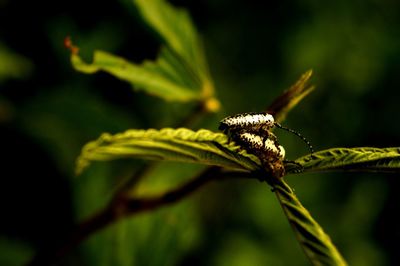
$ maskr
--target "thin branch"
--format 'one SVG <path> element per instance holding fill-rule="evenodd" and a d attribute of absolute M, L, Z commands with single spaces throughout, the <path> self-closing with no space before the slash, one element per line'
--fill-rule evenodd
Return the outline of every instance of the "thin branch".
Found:
<path fill-rule="evenodd" d="M 117 197 L 106 207 L 82 222 L 68 235 L 58 242 L 53 244 L 50 248 L 39 251 L 33 259 L 28 264 L 29 266 L 44 265 L 52 265 L 67 254 L 75 247 L 94 233 L 117 221 L 128 216 L 132 216 L 140 213 L 150 211 L 168 205 L 175 203 L 185 198 L 198 189 L 210 181 L 215 180 L 222 180 L 236 178 L 253 178 L 249 172 L 228 171 L 224 171 L 220 168 L 216 167 L 209 167 L 202 172 L 199 176 L 176 188 L 158 196 L 153 197 L 133 198 L 128 198 L 123 196 Z"/>

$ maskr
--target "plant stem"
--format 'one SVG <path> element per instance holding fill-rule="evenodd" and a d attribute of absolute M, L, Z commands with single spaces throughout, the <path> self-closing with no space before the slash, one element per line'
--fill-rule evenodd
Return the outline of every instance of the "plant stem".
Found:
<path fill-rule="evenodd" d="M 138 198 L 127 198 L 120 194 L 120 197 L 116 197 L 109 205 L 84 221 L 77 225 L 75 229 L 68 235 L 61 239 L 58 243 L 54 243 L 50 248 L 39 251 L 36 255 L 27 265 L 30 266 L 39 266 L 52 265 L 67 254 L 76 246 L 94 233 L 117 221 L 128 216 L 132 216 L 140 213 L 150 211 L 168 205 L 175 203 L 185 198 L 198 189 L 210 181 L 215 180 L 222 180 L 236 178 L 253 178 L 248 172 L 228 171 L 224 171 L 218 167 L 208 167 L 198 176 L 180 186 L 158 196 Z"/>

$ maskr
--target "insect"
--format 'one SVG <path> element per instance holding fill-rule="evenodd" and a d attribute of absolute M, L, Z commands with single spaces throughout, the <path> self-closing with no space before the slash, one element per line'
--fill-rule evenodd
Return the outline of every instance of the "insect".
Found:
<path fill-rule="evenodd" d="M 260 129 L 268 130 L 274 127 L 275 123 L 274 117 L 270 114 L 263 112 L 259 113 L 248 113 L 238 114 L 233 116 L 229 116 L 220 121 L 219 129 L 225 132 L 227 131 L 234 132 L 240 130 L 244 128 Z"/>
<path fill-rule="evenodd" d="M 289 131 L 302 139 L 308 146 L 312 154 L 313 152 L 312 145 L 299 133 L 291 129 L 285 127 L 276 122 L 273 116 L 265 112 L 261 112 L 257 113 L 245 113 L 227 117 L 220 121 L 219 129 L 229 136 L 233 140 L 242 146 L 246 150 L 259 158 L 264 168 L 269 170 L 275 177 L 281 177 L 284 175 L 285 171 L 283 164 L 285 153 L 284 149 L 278 142 L 277 138 L 271 131 L 272 128 L 277 127 Z"/>
<path fill-rule="evenodd" d="M 276 140 L 268 138 L 269 139 L 264 140 L 264 137 L 253 133 L 243 132 L 234 137 L 236 142 L 237 142 L 246 148 L 250 152 L 254 153 L 260 157 L 267 157 L 272 159 L 270 160 L 283 160 L 285 156 L 285 151 L 283 146 L 279 145 Z"/>
<path fill-rule="evenodd" d="M 270 173 L 274 176 L 278 178 L 284 176 L 285 170 L 283 164 L 285 153 L 283 146 L 279 145 L 273 133 L 269 132 L 269 136 L 274 136 L 269 138 L 265 139 L 265 137 L 257 134 L 244 131 L 240 131 L 242 132 L 232 135 L 232 139 L 237 143 L 243 147 L 246 151 L 257 156 L 260 160 L 264 169 L 268 169 Z"/>
<path fill-rule="evenodd" d="M 264 140 L 270 138 L 277 138 L 269 131 L 274 127 L 276 127 L 285 130 L 294 134 L 303 140 L 308 146 L 312 154 L 314 152 L 313 148 L 310 142 L 306 139 L 299 133 L 276 122 L 272 115 L 265 112 L 260 112 L 256 113 L 252 113 L 246 113 L 229 116 L 220 121 L 219 129 L 221 130 L 230 137 L 240 132 L 244 131 L 258 134 L 264 136 Z"/>

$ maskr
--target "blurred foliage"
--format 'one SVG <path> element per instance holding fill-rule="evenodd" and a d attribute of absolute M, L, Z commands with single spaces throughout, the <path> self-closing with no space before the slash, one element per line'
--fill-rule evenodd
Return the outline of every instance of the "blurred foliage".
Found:
<path fill-rule="evenodd" d="M 33 254 L 32 249 L 29 245 L 20 241 L 14 239 L 10 239 L 3 237 L 1 238 L 0 239 L 0 249 L 1 251 L 0 264 L 3 265 L 15 266 L 22 265 L 28 262 L 30 258 Z"/>
<path fill-rule="evenodd" d="M 48 3 L 45 8 L 36 2 L 17 0 L 2 2 L 0 6 L 0 41 L 10 54 L 25 59 L 34 71 L 22 79 L 11 78 L 10 74 L 0 84 L 0 114 L 6 105 L 7 119 L 0 119 L 3 159 L 0 205 L 3 211 L 1 226 L 0 264 L 21 265 L 37 250 L 51 244 L 57 236 L 107 203 L 116 187 L 144 162 L 117 162 L 110 165 L 96 165 L 79 178 L 73 178 L 73 164 L 83 144 L 104 132 L 115 133 L 130 128 L 158 128 L 174 125 L 193 106 L 180 104 L 168 104 L 140 93 L 133 93 L 128 85 L 105 75 L 85 76 L 73 71 L 61 42 L 69 34 L 80 44 L 82 57 L 89 58 L 94 49 L 102 49 L 137 62 L 156 57 L 160 44 L 136 21 L 137 12 L 129 0 L 112 3 L 71 1 Z M 256 1 L 175 1 L 170 2 L 188 9 L 203 38 L 217 94 L 225 114 L 208 115 L 192 124 L 194 130 L 203 127 L 216 130 L 219 118 L 227 114 L 262 110 L 307 69 L 313 68 L 317 90 L 290 113 L 285 124 L 299 131 L 309 139 L 318 150 L 336 146 L 396 146 L 400 141 L 400 126 L 396 121 L 399 100 L 400 18 L 400 3 L 390 0 L 344 1 L 324 2 L 311 0 L 281 1 L 264 6 Z M 308 265 L 278 204 L 266 185 L 247 181 L 233 181 L 210 185 L 181 203 L 122 221 L 94 235 L 65 260 L 63 265 L 187 265 L 241 265 L 245 264 Z M 331 174 L 303 174 L 289 179 L 299 198 L 331 236 L 350 265 L 400 265 L 396 242 L 400 235 L 398 227 L 399 197 L 396 189 L 399 182 L 396 175 L 335 173 Z M 163 164 L 138 185 L 144 193 L 150 190 L 155 179 L 163 189 L 185 180 L 199 170 L 193 165 Z M 306 153 L 303 143 L 288 134 L 279 133 L 279 138 L 291 159 Z M 10 71 L 20 60 L 6 60 L 2 54 L 0 60 Z"/>
<path fill-rule="evenodd" d="M 19 79 L 24 78 L 29 75 L 32 70 L 32 64 L 29 60 L 22 56 L 12 52 L 0 42 L 0 59 L 1 57 L 0 66 L 0 83 L 4 82 L 4 80 L 11 78 Z"/>

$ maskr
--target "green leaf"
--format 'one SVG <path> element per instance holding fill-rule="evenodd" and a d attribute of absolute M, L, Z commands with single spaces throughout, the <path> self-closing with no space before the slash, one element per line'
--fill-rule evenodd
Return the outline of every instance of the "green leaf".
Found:
<path fill-rule="evenodd" d="M 19 78 L 24 78 L 30 75 L 33 69 L 33 65 L 31 61 L 24 57 L 11 51 L 11 50 L 0 42 L 0 83 L 7 79 L 12 78 L 21 79 Z"/>
<path fill-rule="evenodd" d="M 289 112 L 305 97 L 315 89 L 314 85 L 309 87 L 308 82 L 312 75 L 312 70 L 309 70 L 301 76 L 299 80 L 280 96 L 270 105 L 267 112 L 273 114 L 277 122 L 280 122 L 284 120 Z"/>
<path fill-rule="evenodd" d="M 29 246 L 21 241 L 3 236 L 0 236 L 0 265 L 16 266 L 25 265 L 29 260 L 35 252 L 33 247 Z"/>
<path fill-rule="evenodd" d="M 128 82 L 135 86 L 136 89 L 141 90 L 152 95 L 160 97 L 167 100 L 182 101 L 189 101 L 201 98 L 201 90 L 195 90 L 196 85 L 190 83 L 192 80 L 185 79 L 186 75 L 181 75 L 176 72 L 178 67 L 179 63 L 174 62 L 175 58 L 164 48 L 156 62 L 147 61 L 140 65 L 132 63 L 120 57 L 101 51 L 95 51 L 94 55 L 93 64 L 86 64 L 77 54 L 72 54 L 71 59 L 73 65 L 75 69 L 81 72 L 89 74 L 94 73 L 101 70 L 109 73 L 120 79 Z M 193 90 L 188 89 L 193 87 Z"/>
<path fill-rule="evenodd" d="M 134 2 L 144 22 L 152 28 L 161 38 L 164 43 L 156 60 L 137 64 L 128 61 L 123 58 L 101 51 L 95 51 L 92 64 L 85 63 L 78 54 L 78 49 L 69 42 L 67 46 L 71 49 L 71 63 L 76 70 L 89 74 L 99 71 L 104 71 L 120 79 L 128 82 L 136 89 L 169 101 L 179 101 L 183 102 L 194 101 L 201 102 L 207 111 L 218 111 L 219 103 L 214 97 L 214 88 L 200 38 L 188 14 L 185 10 L 175 8 L 163 0 L 138 0 Z"/>
<path fill-rule="evenodd" d="M 210 80 L 208 67 L 205 58 L 203 47 L 196 29 L 193 24 L 187 11 L 183 9 L 175 8 L 166 1 L 162 0 L 133 0 L 138 9 L 143 19 L 162 39 L 172 50 L 184 60 L 188 67 L 189 67 L 198 75 L 201 80 Z"/>
<path fill-rule="evenodd" d="M 232 169 L 249 171 L 253 171 L 260 168 L 260 162 L 258 158 L 253 155 L 248 154 L 233 142 L 229 142 L 227 136 L 221 133 L 215 133 L 211 131 L 203 129 L 196 132 L 184 128 L 176 129 L 166 128 L 159 130 L 152 129 L 146 130 L 129 130 L 123 133 L 112 135 L 105 133 L 97 140 L 89 143 L 85 145 L 77 161 L 77 166 L 76 171 L 78 174 L 93 161 L 104 161 L 122 158 L 139 158 L 153 160 L 165 160 L 219 166 Z"/>
<path fill-rule="evenodd" d="M 400 147 L 383 148 L 363 147 L 359 147 L 357 148 L 334 148 L 313 153 L 297 159 L 296 162 L 302 165 L 307 172 L 316 171 L 338 170 L 349 171 L 378 172 L 400 172 Z"/>
<path fill-rule="evenodd" d="M 313 265 L 347 265 L 347 264 L 332 242 L 329 236 L 324 232 L 322 228 L 313 218 L 306 208 L 302 205 L 290 187 L 280 179 L 273 185 L 276 195 L 290 223 L 303 250 Z"/>

